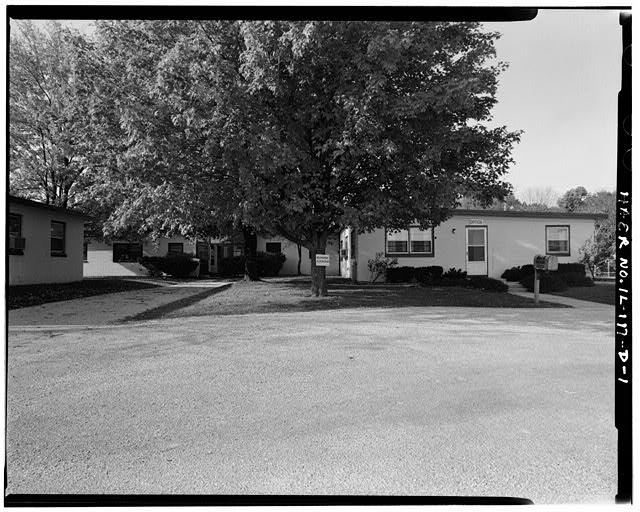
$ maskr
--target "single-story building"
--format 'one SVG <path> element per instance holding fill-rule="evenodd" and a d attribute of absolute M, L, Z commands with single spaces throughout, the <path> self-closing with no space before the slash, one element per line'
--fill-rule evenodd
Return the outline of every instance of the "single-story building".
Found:
<path fill-rule="evenodd" d="M 241 235 L 224 239 L 194 240 L 179 236 L 170 238 L 160 238 L 156 240 L 133 241 L 127 240 L 104 241 L 92 239 L 86 241 L 86 258 L 84 262 L 84 277 L 126 276 L 144 276 L 149 273 L 137 260 L 143 256 L 163 256 L 172 252 L 182 252 L 196 255 L 201 260 L 197 272 L 201 275 L 215 274 L 219 272 L 219 263 L 221 259 L 244 254 L 244 242 Z M 282 238 L 267 235 L 257 237 L 257 252 L 282 253 L 287 258 L 279 275 L 296 275 L 299 256 L 296 244 Z M 330 256 L 330 265 L 327 269 L 327 275 L 339 275 L 338 241 L 337 236 L 328 241 L 327 252 Z M 311 264 L 308 250 L 302 247 L 301 252 L 300 270 L 302 274 L 309 275 Z"/>
<path fill-rule="evenodd" d="M 148 275 L 148 270 L 137 261 L 143 256 L 164 256 L 170 252 L 191 253 L 196 254 L 196 246 L 200 249 L 200 243 L 181 237 L 174 237 L 170 238 L 160 238 L 156 240 L 145 240 L 141 241 L 121 240 L 108 241 L 96 239 L 89 239 L 84 242 L 87 247 L 84 265 L 84 277 L 111 277 L 144 276 Z M 201 273 L 209 273 L 201 261 Z"/>
<path fill-rule="evenodd" d="M 9 195 L 7 246 L 9 277 L 9 285 L 15 285 L 70 282 L 83 280 L 83 243 L 85 214 L 72 210 L 49 205 L 39 202 Z"/>
<path fill-rule="evenodd" d="M 445 271 L 451 268 L 461 269 L 469 275 L 484 275 L 498 279 L 506 268 L 532 263 L 536 254 L 557 256 L 559 263 L 578 262 L 579 250 L 587 240 L 594 235 L 596 221 L 607 217 L 603 214 L 580 213 L 483 210 L 456 210 L 452 217 L 433 229 L 422 230 L 416 225 L 400 231 L 377 229 L 369 233 L 358 234 L 352 229 L 344 229 L 340 235 L 341 258 L 340 269 L 342 276 L 361 281 L 370 280 L 368 261 L 380 253 L 389 258 L 397 258 L 399 266 L 442 266 Z"/>
<path fill-rule="evenodd" d="M 283 253 L 286 259 L 279 275 L 284 276 L 297 275 L 298 269 L 298 261 L 300 261 L 300 272 L 304 275 L 310 275 L 311 269 L 311 261 L 308 248 L 302 247 L 299 255 L 297 244 L 281 237 L 268 235 L 258 235 L 257 242 L 257 251 L 269 253 Z M 211 242 L 211 273 L 218 273 L 218 262 L 223 258 L 244 254 L 244 243 L 241 236 L 224 240 L 216 239 Z M 326 269 L 326 275 L 339 276 L 338 236 L 328 238 L 326 252 L 329 256 L 330 265 Z"/>

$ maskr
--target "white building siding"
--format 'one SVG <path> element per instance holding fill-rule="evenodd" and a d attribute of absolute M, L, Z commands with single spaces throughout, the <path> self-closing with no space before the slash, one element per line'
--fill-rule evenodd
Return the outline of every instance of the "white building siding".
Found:
<path fill-rule="evenodd" d="M 9 254 L 9 285 L 74 282 L 82 280 L 83 240 L 84 221 L 81 217 L 34 206 L 10 202 L 10 213 L 22 215 L 21 230 L 21 235 L 25 240 L 25 248 L 22 255 Z M 65 256 L 51 256 L 51 220 L 65 223 Z"/>
<path fill-rule="evenodd" d="M 86 262 L 84 262 L 83 271 L 84 277 L 120 277 L 143 276 L 149 275 L 147 269 L 139 263 L 133 262 L 113 262 L 113 243 L 124 242 L 128 242 L 125 240 L 116 240 L 110 243 L 101 242 L 96 240 L 90 240 L 88 243 L 88 257 Z M 149 240 L 143 242 L 143 256 L 164 256 L 167 254 L 169 243 L 183 243 L 183 252 L 188 253 L 195 253 L 196 242 L 182 237 L 175 237 L 171 238 L 161 238 L 154 242 Z"/>
<path fill-rule="evenodd" d="M 286 258 L 279 275 L 297 275 L 298 257 L 297 244 L 281 238 L 275 237 L 264 237 L 258 236 L 257 251 L 262 252 L 266 252 L 266 244 L 272 242 L 277 242 L 281 243 L 281 249 Z M 338 276 L 340 271 L 339 264 L 339 250 L 338 241 L 335 237 L 327 241 L 326 253 L 329 254 L 330 261 L 330 265 L 326 270 L 327 275 Z M 302 275 L 310 275 L 311 269 L 311 263 L 308 249 L 302 247 L 301 252 L 301 263 L 300 267 Z"/>
<path fill-rule="evenodd" d="M 434 257 L 389 255 L 398 259 L 398 266 L 412 266 L 417 267 L 439 265 L 446 271 L 451 268 L 466 270 L 466 226 L 487 226 L 487 247 L 488 273 L 489 277 L 499 278 L 506 268 L 532 263 L 535 254 L 546 254 L 546 226 L 569 226 L 570 232 L 569 243 L 570 254 L 566 256 L 558 256 L 559 263 L 577 262 L 579 255 L 579 249 L 594 233 L 595 225 L 593 219 L 582 218 L 552 217 L 548 218 L 483 216 L 479 213 L 472 215 L 456 215 L 434 229 Z M 385 253 L 385 232 L 382 228 L 369 233 L 359 234 L 357 241 L 357 279 L 363 281 L 369 280 L 368 260 L 374 258 L 376 253 Z M 346 240 L 345 229 L 341 236 Z"/>

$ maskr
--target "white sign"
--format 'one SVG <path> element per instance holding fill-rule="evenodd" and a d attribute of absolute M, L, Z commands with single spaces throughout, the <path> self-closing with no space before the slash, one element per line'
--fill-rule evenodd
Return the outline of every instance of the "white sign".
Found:
<path fill-rule="evenodd" d="M 316 254 L 316 258 L 315 262 L 316 266 L 321 266 L 328 267 L 330 264 L 330 256 L 327 254 Z"/>
<path fill-rule="evenodd" d="M 481 219 L 468 219 L 468 224 L 471 225 L 481 225 L 483 224 L 483 220 Z"/>

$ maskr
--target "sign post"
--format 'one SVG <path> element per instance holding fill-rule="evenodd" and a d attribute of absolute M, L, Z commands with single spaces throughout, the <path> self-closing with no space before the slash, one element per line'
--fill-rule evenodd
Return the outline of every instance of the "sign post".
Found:
<path fill-rule="evenodd" d="M 319 267 L 328 267 L 330 264 L 330 256 L 327 254 L 316 254 L 315 261 L 315 265 Z"/>

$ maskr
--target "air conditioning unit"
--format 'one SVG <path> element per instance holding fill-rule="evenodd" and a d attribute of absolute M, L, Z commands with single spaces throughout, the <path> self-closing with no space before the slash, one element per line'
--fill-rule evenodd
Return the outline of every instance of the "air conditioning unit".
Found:
<path fill-rule="evenodd" d="M 25 249 L 25 238 L 19 237 L 10 237 L 10 241 L 9 248 L 12 249 L 21 250 Z"/>

